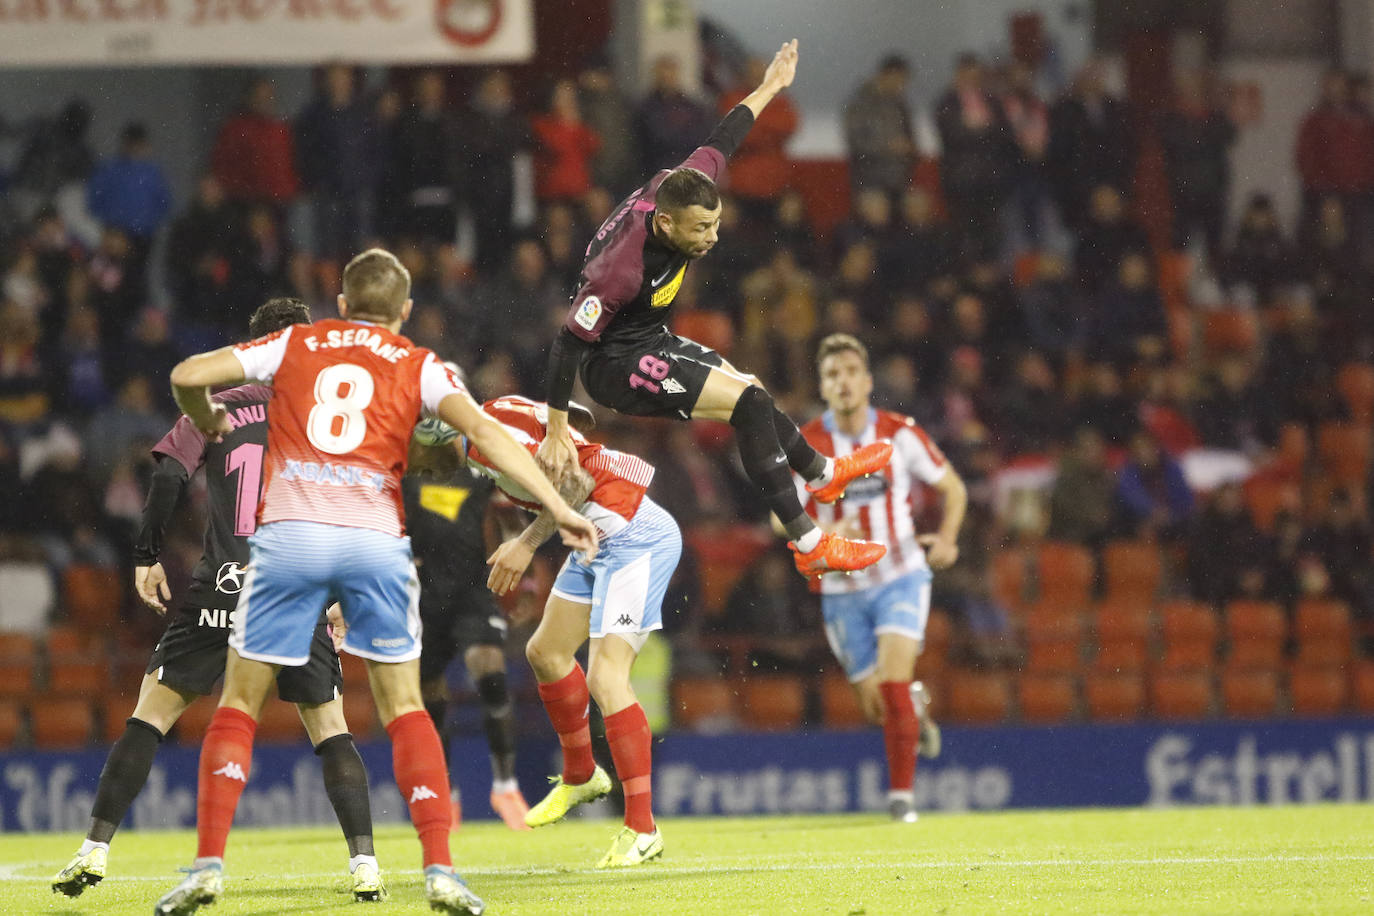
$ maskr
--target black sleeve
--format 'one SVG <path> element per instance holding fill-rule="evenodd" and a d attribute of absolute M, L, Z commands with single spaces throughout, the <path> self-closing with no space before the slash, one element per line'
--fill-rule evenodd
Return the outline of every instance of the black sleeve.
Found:
<path fill-rule="evenodd" d="M 590 348 L 590 344 L 570 332 L 567 328 L 563 328 L 551 346 L 548 374 L 546 403 L 553 409 L 566 411 L 579 368 L 585 355 Z"/>
<path fill-rule="evenodd" d="M 749 108 L 741 104 L 735 106 L 714 129 L 703 145 L 712 147 L 718 150 L 727 158 L 733 155 L 754 123 L 754 117 Z"/>
<path fill-rule="evenodd" d="M 142 516 L 141 526 L 133 551 L 134 564 L 138 566 L 149 566 L 157 562 L 162 548 L 165 531 L 189 478 L 185 467 L 175 458 L 159 457 L 151 481 L 150 489 Z"/>

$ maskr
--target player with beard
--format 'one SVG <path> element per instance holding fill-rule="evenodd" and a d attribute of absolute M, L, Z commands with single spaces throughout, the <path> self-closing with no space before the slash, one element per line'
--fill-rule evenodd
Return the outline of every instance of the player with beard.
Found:
<path fill-rule="evenodd" d="M 725 421 L 733 425 L 742 465 L 789 537 L 798 569 L 805 575 L 862 569 L 880 560 L 884 546 L 821 531 L 803 509 L 792 484 L 792 471 L 806 478 L 813 498 L 828 504 L 839 498 L 850 481 L 882 469 L 891 458 L 891 444 L 877 441 L 833 461 L 813 449 L 756 378 L 739 371 L 711 349 L 667 331 L 667 317 L 689 264 L 707 254 L 716 243 L 722 205 L 716 184 L 732 154 L 766 105 L 794 80 L 798 56 L 796 40 L 784 44 L 769 65 L 759 87 L 728 113 L 703 144 L 676 168 L 660 172 L 621 203 L 599 229 L 589 246 L 568 318 L 552 347 L 547 391 L 548 435 L 538 453 L 541 465 L 557 482 L 577 467 L 577 453 L 568 426 L 568 403 L 579 369 L 586 390 L 598 403 L 629 415 Z"/>

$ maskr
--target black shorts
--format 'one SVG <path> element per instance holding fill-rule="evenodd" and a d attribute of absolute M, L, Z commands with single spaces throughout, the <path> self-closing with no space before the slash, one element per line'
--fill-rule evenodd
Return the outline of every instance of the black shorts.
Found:
<path fill-rule="evenodd" d="M 625 350 L 617 348 L 609 353 L 595 348 L 582 367 L 582 378 L 588 394 L 598 403 L 626 415 L 670 418 L 688 420 L 713 368 L 721 366 L 724 360 L 718 353 L 689 339 L 673 335 L 666 335 L 641 348 Z"/>
<path fill-rule="evenodd" d="M 232 610 L 205 609 L 183 605 L 171 613 L 168 625 L 149 661 L 146 673 L 156 675 L 160 683 L 175 689 L 208 696 L 225 671 Z M 342 672 L 322 615 L 316 626 L 307 663 L 301 666 L 281 668 L 277 675 L 278 695 L 287 702 L 315 705 L 327 702 L 339 696 L 343 683 Z"/>
<path fill-rule="evenodd" d="M 439 593 L 423 591 L 421 599 L 422 647 L 420 662 L 420 677 L 423 682 L 442 676 L 449 665 L 461 652 L 472 646 L 490 646 L 501 648 L 505 644 L 508 628 L 505 618 L 490 591 L 482 585 Z M 434 596 L 426 602 L 426 595 Z"/>

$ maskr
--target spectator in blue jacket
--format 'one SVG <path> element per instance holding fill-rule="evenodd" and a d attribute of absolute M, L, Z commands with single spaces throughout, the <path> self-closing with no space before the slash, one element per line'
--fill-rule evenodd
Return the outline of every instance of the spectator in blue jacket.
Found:
<path fill-rule="evenodd" d="M 100 162 L 86 184 L 89 211 L 105 226 L 122 230 L 132 242 L 135 265 L 140 276 L 154 236 L 165 220 L 171 207 L 171 191 L 161 165 L 152 158 L 152 146 L 146 125 L 133 121 L 123 127 L 118 155 Z"/>
<path fill-rule="evenodd" d="M 1117 498 L 1127 536 L 1143 539 L 1174 540 L 1184 532 L 1192 514 L 1194 499 L 1180 464 L 1162 450 L 1152 435 L 1146 432 L 1138 432 L 1131 438 L 1128 461 L 1118 471 Z"/>

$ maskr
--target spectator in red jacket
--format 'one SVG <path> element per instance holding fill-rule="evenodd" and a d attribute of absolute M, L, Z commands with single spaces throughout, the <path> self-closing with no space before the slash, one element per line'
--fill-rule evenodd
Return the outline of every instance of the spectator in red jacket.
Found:
<path fill-rule="evenodd" d="M 766 219 L 787 186 L 790 170 L 785 145 L 798 128 L 799 118 L 796 109 L 786 94 L 780 94 L 760 115 L 731 159 L 729 171 L 729 187 L 750 219 Z M 762 80 L 766 62 L 753 57 L 748 63 L 740 87 L 725 93 L 720 100 L 719 109 L 722 115 L 731 110 Z"/>
<path fill-rule="evenodd" d="M 1307 225 L 1314 217 L 1322 199 L 1329 196 L 1339 197 L 1348 213 L 1358 194 L 1370 189 L 1374 181 L 1374 134 L 1371 116 L 1352 103 L 1347 75 L 1334 69 L 1326 74 L 1318 103 L 1302 122 L 1295 150 L 1295 160 L 1304 191 L 1302 224 Z"/>
<path fill-rule="evenodd" d="M 566 79 L 557 82 L 552 89 L 548 111 L 531 117 L 531 129 L 536 144 L 535 157 L 536 194 L 540 201 L 567 200 L 579 198 L 591 189 L 591 159 L 601 145 L 600 136 L 581 119 L 576 83 Z"/>
<path fill-rule="evenodd" d="M 299 179 L 295 166 L 295 149 L 290 125 L 277 115 L 274 84 L 264 76 L 253 80 L 246 92 L 241 110 L 226 121 L 220 130 L 211 158 L 211 171 L 219 181 L 229 199 L 251 203 L 264 202 L 281 207 L 291 202 L 299 192 Z"/>

